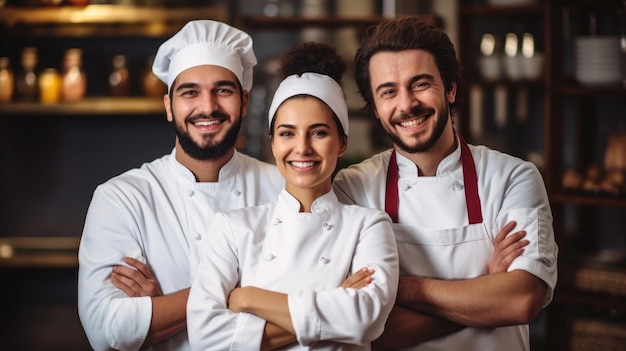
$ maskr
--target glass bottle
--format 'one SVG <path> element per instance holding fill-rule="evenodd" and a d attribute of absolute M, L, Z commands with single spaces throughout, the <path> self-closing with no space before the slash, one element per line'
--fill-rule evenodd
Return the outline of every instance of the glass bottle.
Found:
<path fill-rule="evenodd" d="M 21 68 L 16 77 L 16 96 L 18 100 L 25 101 L 36 101 L 38 92 L 37 83 L 37 75 L 35 70 L 38 59 L 36 47 L 27 47 L 22 50 L 21 61 Z"/>
<path fill-rule="evenodd" d="M 63 62 L 62 85 L 62 93 L 63 101 L 70 102 L 79 101 L 84 98 L 86 91 L 86 77 L 85 73 L 82 69 L 82 49 L 73 48 L 66 51 Z"/>
<path fill-rule="evenodd" d="M 10 61 L 8 57 L 0 57 L 0 103 L 6 103 L 11 102 L 13 98 L 14 86 L 14 76 L 12 71 L 10 68 Z"/>
<path fill-rule="evenodd" d="M 146 68 L 143 74 L 142 84 L 143 92 L 146 97 L 157 98 L 161 98 L 161 100 L 166 93 L 167 95 L 167 88 L 166 84 L 161 81 L 152 71 L 152 65 L 154 60 L 154 56 L 151 56 L 147 61 Z"/>
<path fill-rule="evenodd" d="M 42 103 L 57 103 L 61 100 L 62 90 L 62 86 L 61 77 L 57 70 L 53 68 L 47 68 L 42 71 L 39 77 L 38 83 L 39 87 L 39 101 Z"/>
<path fill-rule="evenodd" d="M 124 55 L 116 55 L 113 59 L 112 63 L 113 69 L 109 77 L 109 91 L 112 96 L 129 96 L 131 92 L 131 81 L 129 72 L 126 64 L 127 60 Z"/>

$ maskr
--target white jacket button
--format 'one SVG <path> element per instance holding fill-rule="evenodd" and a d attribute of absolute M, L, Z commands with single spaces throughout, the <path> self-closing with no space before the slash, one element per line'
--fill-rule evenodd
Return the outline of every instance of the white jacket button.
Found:
<path fill-rule="evenodd" d="M 277 257 L 270 253 L 267 253 L 265 256 L 265 260 L 267 261 L 271 261 L 275 259 Z"/>

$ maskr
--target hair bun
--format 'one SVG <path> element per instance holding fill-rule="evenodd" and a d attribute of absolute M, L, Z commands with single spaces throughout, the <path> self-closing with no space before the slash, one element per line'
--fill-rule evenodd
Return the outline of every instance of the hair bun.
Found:
<path fill-rule="evenodd" d="M 346 64 L 341 57 L 336 53 L 336 48 L 328 44 L 313 42 L 306 42 L 294 46 L 290 48 L 281 55 L 279 72 L 283 79 L 291 75 L 296 74 L 300 75 L 307 72 L 317 73 L 329 76 L 335 80 L 339 84 L 341 84 L 341 79 L 347 68 Z"/>

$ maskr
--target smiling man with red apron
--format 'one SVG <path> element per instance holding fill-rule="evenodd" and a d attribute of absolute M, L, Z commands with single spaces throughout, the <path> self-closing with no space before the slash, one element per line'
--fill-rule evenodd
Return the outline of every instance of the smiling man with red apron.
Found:
<path fill-rule="evenodd" d="M 401 278 L 396 305 L 410 310 L 417 315 L 433 315 L 460 325 L 459 329 L 443 329 L 410 343 L 403 333 L 421 334 L 422 330 L 404 330 L 394 335 L 393 326 L 408 327 L 389 319 L 385 333 L 393 336 L 386 339 L 403 341 L 388 347 L 416 350 L 530 350 L 528 323 L 551 302 L 557 279 L 557 246 L 554 239 L 551 210 L 542 177 L 536 166 L 531 163 L 482 146 L 469 145 L 454 131 L 450 108 L 455 103 L 459 69 L 452 43 L 443 31 L 413 18 L 387 20 L 367 30 L 356 57 L 356 80 L 371 115 L 375 116 L 394 143 L 393 149 L 384 151 L 338 172 L 333 185 L 340 201 L 385 210 L 393 220 L 399 256 Z M 528 242 L 521 254 L 512 261 L 506 272 L 490 273 L 489 266 L 495 250 L 495 236 L 510 221 L 516 222 L 515 231 L 525 231 Z"/>

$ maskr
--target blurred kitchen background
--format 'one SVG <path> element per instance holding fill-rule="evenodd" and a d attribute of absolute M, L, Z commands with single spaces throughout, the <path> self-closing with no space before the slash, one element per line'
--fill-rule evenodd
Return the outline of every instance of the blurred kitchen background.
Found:
<path fill-rule="evenodd" d="M 249 111 L 237 145 L 242 152 L 272 162 L 266 135 L 266 111 L 276 84 L 276 58 L 287 48 L 300 41 L 314 40 L 335 44 L 350 66 L 344 82 L 350 110 L 351 128 L 349 152 L 341 161 L 342 168 L 390 146 L 381 129 L 360 110 L 362 103 L 352 79 L 352 61 L 360 31 L 386 17 L 416 15 L 446 30 L 454 41 L 464 70 L 459 107 L 454 116 L 456 128 L 472 143 L 488 145 L 536 163 L 543 174 L 551 200 L 556 236 L 560 247 L 559 280 L 554 300 L 531 326 L 531 350 L 626 350 L 626 0 L 611 0 L 203 0 L 0 0 L 0 207 L 0 276 L 4 298 L 0 315 L 0 350 L 90 350 L 76 312 L 77 248 L 87 207 L 95 187 L 113 176 L 170 152 L 175 141 L 171 125 L 166 122 L 162 101 L 164 87 L 148 70 L 159 45 L 191 19 L 217 19 L 250 32 L 258 59 Z"/>

